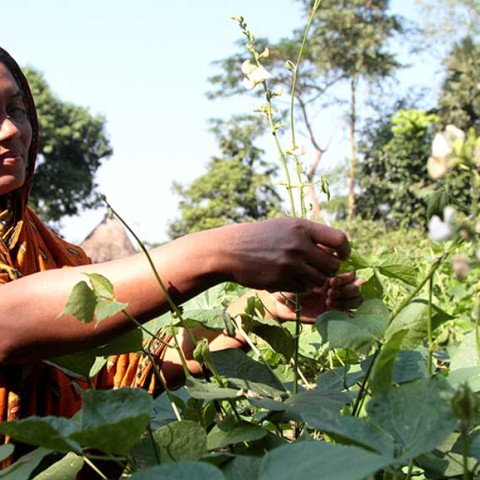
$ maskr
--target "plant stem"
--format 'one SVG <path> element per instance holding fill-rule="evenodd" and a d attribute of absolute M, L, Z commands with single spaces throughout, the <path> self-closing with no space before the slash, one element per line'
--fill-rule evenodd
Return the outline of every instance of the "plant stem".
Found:
<path fill-rule="evenodd" d="M 148 261 L 158 283 L 173 313 L 179 320 L 182 326 L 187 332 L 192 342 L 196 347 L 197 344 L 197 340 L 184 320 L 180 310 L 172 299 L 159 274 L 148 251 L 143 243 L 135 233 L 119 214 L 114 210 L 105 197 L 103 199 L 110 210 L 115 215 L 134 238 L 145 255 Z"/>
<path fill-rule="evenodd" d="M 428 303 L 427 326 L 427 332 L 428 354 L 428 362 L 427 367 L 428 375 L 432 375 L 433 355 L 433 345 L 432 322 L 432 303 L 433 281 L 433 275 L 429 278 Z"/>
<path fill-rule="evenodd" d="M 390 322 L 414 299 L 423 288 L 427 282 L 431 279 L 435 272 L 449 253 L 449 251 L 444 253 L 435 260 L 424 278 L 413 291 L 401 303 L 392 313 L 390 316 Z"/>
<path fill-rule="evenodd" d="M 88 465 L 104 480 L 108 480 L 108 476 L 107 478 L 98 468 L 87 456 L 83 456 L 83 458 L 84 462 Z"/>
<path fill-rule="evenodd" d="M 147 431 L 152 444 L 153 450 L 154 450 L 155 460 L 157 465 L 161 463 L 160 456 L 160 454 L 157 443 L 155 441 L 153 434 L 153 432 L 150 425 L 147 426 Z"/>
<path fill-rule="evenodd" d="M 377 357 L 380 352 L 380 348 L 377 349 L 372 356 L 368 369 L 363 379 L 354 405 L 352 411 L 352 416 L 358 416 L 363 399 L 364 395 L 365 397 L 366 388 L 370 375 L 373 369 L 373 366 Z"/>
<path fill-rule="evenodd" d="M 462 450 L 463 464 L 463 480 L 471 480 L 470 472 L 468 467 L 469 447 L 468 428 L 463 427 L 461 433 Z"/>

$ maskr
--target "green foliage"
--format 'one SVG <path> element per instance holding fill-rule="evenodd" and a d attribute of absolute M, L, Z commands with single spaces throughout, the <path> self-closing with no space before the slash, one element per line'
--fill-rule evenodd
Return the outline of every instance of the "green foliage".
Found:
<path fill-rule="evenodd" d="M 63 216 L 77 215 L 82 209 L 91 208 L 100 205 L 94 177 L 103 160 L 113 153 L 105 129 L 106 120 L 102 115 L 94 116 L 85 108 L 60 100 L 51 90 L 43 75 L 33 68 L 26 68 L 25 73 L 27 77 L 36 103 L 40 133 L 39 154 L 33 186 L 30 197 L 30 203 L 37 213 L 47 222 L 59 222 Z"/>
<path fill-rule="evenodd" d="M 258 220 L 278 215 L 281 211 L 280 198 L 273 184 L 273 178 L 276 168 L 262 159 L 263 151 L 254 144 L 256 138 L 262 134 L 263 128 L 257 117 L 233 117 L 229 122 L 213 121 L 212 131 L 218 140 L 221 156 L 213 157 L 207 167 L 207 172 L 195 180 L 187 187 L 174 183 L 174 192 L 181 197 L 179 207 L 182 217 L 169 225 L 169 234 L 171 238 L 176 238 L 185 234 L 236 222 Z"/>
<path fill-rule="evenodd" d="M 391 37 L 397 33 L 402 33 L 401 19 L 389 13 L 389 0 L 380 0 L 369 2 L 362 0 L 343 0 L 339 3 L 335 0 L 322 0 L 321 5 L 315 16 L 312 37 L 309 44 L 316 62 L 323 70 L 348 79 L 361 76 L 371 79 L 377 79 L 390 75 L 393 69 L 399 66 L 394 54 L 388 51 L 387 46 Z M 310 8 L 314 2 L 310 0 L 301 1 Z"/>
<path fill-rule="evenodd" d="M 368 127 L 367 136 L 360 146 L 361 159 L 358 179 L 360 190 L 357 197 L 357 213 L 363 217 L 383 221 L 386 226 L 410 226 L 425 227 L 427 219 L 426 212 L 427 204 L 422 194 L 426 187 L 433 184 L 426 169 L 426 162 L 431 150 L 431 140 L 438 121 L 437 116 L 418 110 L 400 110 L 388 120 L 381 119 L 378 123 Z"/>
<path fill-rule="evenodd" d="M 439 100 L 439 115 L 444 125 L 452 124 L 464 131 L 474 128 L 477 134 L 480 134 L 480 90 L 477 85 L 480 75 L 480 44 L 470 37 L 466 37 L 456 44 L 446 60 L 446 77 L 443 83 L 441 96 Z"/>

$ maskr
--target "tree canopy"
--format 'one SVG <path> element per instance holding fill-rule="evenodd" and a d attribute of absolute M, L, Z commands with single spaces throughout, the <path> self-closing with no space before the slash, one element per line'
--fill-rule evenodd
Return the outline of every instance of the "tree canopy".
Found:
<path fill-rule="evenodd" d="M 77 215 L 83 209 L 93 208 L 99 204 L 95 174 L 101 163 L 113 153 L 106 131 L 106 119 L 100 115 L 93 115 L 85 108 L 61 100 L 53 93 L 43 75 L 32 67 L 24 69 L 36 103 L 40 130 L 39 149 L 34 181 L 30 197 L 30 205 L 47 223 L 59 223 L 64 216 Z"/>
<path fill-rule="evenodd" d="M 220 155 L 212 157 L 207 166 L 207 171 L 187 186 L 175 183 L 172 190 L 180 197 L 179 207 L 181 214 L 181 218 L 170 223 L 168 236 L 175 238 L 190 232 L 198 231 L 237 222 L 264 219 L 280 214 L 281 201 L 273 183 L 276 167 L 263 160 L 264 151 L 256 146 L 254 142 L 265 130 L 259 117 L 245 117 L 235 116 L 228 121 L 212 120 L 212 132 L 216 137 L 220 151 Z"/>

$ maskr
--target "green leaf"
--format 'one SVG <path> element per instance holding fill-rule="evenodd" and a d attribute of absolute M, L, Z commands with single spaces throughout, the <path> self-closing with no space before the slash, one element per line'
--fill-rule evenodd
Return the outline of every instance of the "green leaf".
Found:
<path fill-rule="evenodd" d="M 225 312 L 224 308 L 217 308 L 205 310 L 200 309 L 190 310 L 184 309 L 183 316 L 184 320 L 189 320 L 198 323 L 207 328 L 214 330 L 221 330 L 225 329 Z"/>
<path fill-rule="evenodd" d="M 445 189 L 441 189 L 433 192 L 427 198 L 427 219 L 429 219 L 434 215 L 436 215 L 443 219 L 443 215 L 445 207 L 450 203 L 450 199 L 448 194 Z"/>
<path fill-rule="evenodd" d="M 86 352 L 80 352 L 60 357 L 57 357 L 47 361 L 46 363 L 52 364 L 66 373 L 67 375 L 85 377 L 93 377 L 107 362 L 107 360 L 103 358 L 97 358 L 94 352 L 90 351 Z"/>
<path fill-rule="evenodd" d="M 302 418 L 305 413 L 315 411 L 318 409 L 326 409 L 337 412 L 347 403 L 349 402 L 349 396 L 343 392 L 327 390 L 316 389 L 314 390 L 304 391 L 290 397 L 284 403 L 285 408 L 289 414 Z"/>
<path fill-rule="evenodd" d="M 35 477 L 33 480 L 76 480 L 78 472 L 80 471 L 84 463 L 83 458 L 70 451 L 68 454 Z"/>
<path fill-rule="evenodd" d="M 98 299 L 95 310 L 95 318 L 97 323 L 102 321 L 115 315 L 125 309 L 128 305 L 128 303 L 123 303 L 110 300 L 104 300 Z"/>
<path fill-rule="evenodd" d="M 365 301 L 355 314 L 352 319 L 347 312 L 329 311 L 324 313 L 318 317 L 316 324 L 318 330 L 323 340 L 328 341 L 330 348 L 346 348 L 366 353 L 375 342 L 381 339 L 388 324 L 388 311 L 381 301 L 377 299 L 373 299 Z"/>
<path fill-rule="evenodd" d="M 141 330 L 137 328 L 115 338 L 105 345 L 100 347 L 80 352 L 51 359 L 45 362 L 54 365 L 73 377 L 80 376 L 93 378 L 104 366 L 107 362 L 107 356 L 140 351 L 143 345 L 143 335 Z"/>
<path fill-rule="evenodd" d="M 365 300 L 376 298 L 382 298 L 384 289 L 382 284 L 377 274 L 374 273 L 368 280 L 361 285 L 360 290 Z"/>
<path fill-rule="evenodd" d="M 24 419 L 0 423 L 0 432 L 10 436 L 16 440 L 33 446 L 42 447 L 61 452 L 67 452 L 72 451 L 81 455 L 82 451 L 79 444 L 69 437 L 74 433 L 78 431 L 78 426 L 71 420 L 61 417 L 55 417 L 51 416 L 41 417 L 32 416 Z"/>
<path fill-rule="evenodd" d="M 456 419 L 453 415 L 449 400 L 445 397 L 447 393 L 451 393 L 451 389 L 442 377 L 431 377 L 402 385 L 372 398 L 367 405 L 367 412 L 371 420 L 393 436 L 398 444 L 400 451 L 399 456 L 404 463 L 422 454 L 430 452 L 452 432 L 456 424 Z"/>
<path fill-rule="evenodd" d="M 395 362 L 393 372 L 393 381 L 399 384 L 427 377 L 427 359 L 426 352 L 407 350 L 401 350 L 398 355 Z"/>
<path fill-rule="evenodd" d="M 416 286 L 417 280 L 417 271 L 411 260 L 403 255 L 399 254 L 392 254 L 385 258 L 378 266 L 379 272 L 387 277 L 399 279 L 412 286 Z"/>
<path fill-rule="evenodd" d="M 295 345 L 295 341 L 291 333 L 285 328 L 284 328 L 273 321 L 256 321 L 252 319 L 244 319 L 244 327 L 247 332 L 250 332 L 258 336 L 267 342 L 275 351 L 281 353 L 288 361 L 293 356 Z"/>
<path fill-rule="evenodd" d="M 203 462 L 176 462 L 174 463 L 152 467 L 146 469 L 129 477 L 132 480 L 218 480 L 226 480 L 226 478 L 218 468 Z"/>
<path fill-rule="evenodd" d="M 231 444 L 234 445 L 238 443 L 258 440 L 266 436 L 268 432 L 264 429 L 258 426 L 243 421 L 237 422 L 231 422 L 227 421 L 216 425 L 215 425 L 209 433 L 207 439 L 207 446 L 208 450 L 213 450 L 225 447 Z"/>
<path fill-rule="evenodd" d="M 266 454 L 263 459 L 260 468 L 259 480 L 285 480 L 314 478 L 318 480 L 363 480 L 393 462 L 392 458 L 381 456 L 356 447 L 338 445 L 321 442 L 299 442 L 280 447 Z"/>
<path fill-rule="evenodd" d="M 480 392 L 480 366 L 475 367 L 458 368 L 454 370 L 449 372 L 447 379 L 449 383 L 452 387 L 456 389 L 462 385 L 467 384 L 473 392 Z"/>
<path fill-rule="evenodd" d="M 83 392 L 83 406 L 79 413 L 80 431 L 71 435 L 70 437 L 89 448 L 96 448 L 109 453 L 123 455 L 128 454 L 132 447 L 139 439 L 149 422 L 152 409 L 152 400 L 150 395 L 142 389 L 121 388 L 114 390 L 94 390 Z"/>
<path fill-rule="evenodd" d="M 347 442 L 354 443 L 361 446 L 366 447 L 386 456 L 393 457 L 394 451 L 394 445 L 393 438 L 375 425 L 367 419 L 342 415 L 336 411 L 319 406 L 315 409 L 312 409 L 303 413 L 302 418 L 308 426 L 324 433 L 343 439 L 343 443 Z"/>
<path fill-rule="evenodd" d="M 451 355 L 450 369 L 453 371 L 461 368 L 470 367 L 480 367 L 480 354 L 477 349 L 475 331 L 473 330 L 465 334 L 463 339 L 456 351 L 454 351 Z"/>
<path fill-rule="evenodd" d="M 9 443 L 11 444 L 5 444 L 0 446 L 0 462 L 2 462 L 6 459 L 13 453 L 14 449 L 15 448 L 13 444 Z"/>
<path fill-rule="evenodd" d="M 190 376 L 186 381 L 185 387 L 188 392 L 193 398 L 205 400 L 209 401 L 216 400 L 237 399 L 243 396 L 239 389 L 223 388 L 215 384 L 202 380 L 196 379 Z"/>
<path fill-rule="evenodd" d="M 219 374 L 224 377 L 231 383 L 240 388 L 247 390 L 251 390 L 263 395 L 271 397 L 278 397 L 285 394 L 285 390 L 282 384 L 267 366 L 254 360 L 241 350 L 237 349 L 226 349 L 221 351 L 211 352 L 212 359 Z"/>
<path fill-rule="evenodd" d="M 222 470 L 227 480 L 247 480 L 245 479 L 256 480 L 258 477 L 261 461 L 261 457 L 241 456 L 237 456 L 223 466 Z"/>
<path fill-rule="evenodd" d="M 5 468 L 0 471 L 0 479 L 17 480 L 22 480 L 29 479 L 32 473 L 49 453 L 51 453 L 51 450 L 44 448 L 38 448 L 21 457 L 13 464 Z M 3 447 L 7 447 L 10 445 L 5 445 L 1 447 L 4 451 Z"/>
<path fill-rule="evenodd" d="M 407 333 L 407 330 L 400 330 L 390 338 L 388 342 L 382 346 L 379 354 L 375 360 L 370 377 L 369 384 L 373 395 L 386 391 L 391 387 L 393 380 L 393 371 L 395 361 L 400 351 L 402 342 Z"/>
<path fill-rule="evenodd" d="M 352 386 L 356 383 L 362 380 L 365 375 L 365 372 L 361 370 L 354 371 L 350 371 L 350 366 L 345 367 L 340 367 L 322 372 L 317 378 L 317 386 L 320 391 L 324 391 L 328 390 L 333 391 L 341 391 Z"/>
<path fill-rule="evenodd" d="M 342 273 L 350 271 L 357 271 L 364 268 L 368 268 L 370 265 L 369 261 L 357 253 L 352 251 L 348 259 L 341 262 L 341 266 L 338 273 Z"/>
<path fill-rule="evenodd" d="M 71 315 L 84 323 L 91 323 L 94 319 L 94 314 L 96 303 L 96 297 L 93 291 L 85 281 L 79 281 L 73 288 L 66 303 L 64 310 L 59 315 L 57 318 L 66 315 Z"/>
<path fill-rule="evenodd" d="M 423 299 L 415 299 L 402 310 L 393 320 L 388 327 L 385 333 L 385 339 L 388 341 L 394 335 L 401 330 L 407 330 L 407 334 L 402 343 L 403 349 L 415 349 L 423 340 L 427 334 L 428 302 Z M 442 323 L 452 318 L 437 307 L 432 306 L 432 328 L 435 329 Z"/>
<path fill-rule="evenodd" d="M 91 274 L 86 274 L 90 281 L 93 290 L 96 296 L 111 300 L 114 300 L 114 289 L 112 284 L 107 278 L 102 275 L 95 273 Z"/>
<path fill-rule="evenodd" d="M 203 455 L 207 454 L 207 435 L 204 429 L 198 423 L 191 421 L 177 421 L 164 426 L 154 431 L 151 436 L 147 435 L 137 444 L 132 452 L 139 467 L 142 468 L 158 464 L 157 455 L 162 464 L 167 463 L 185 461 L 194 461 L 200 459 Z"/>

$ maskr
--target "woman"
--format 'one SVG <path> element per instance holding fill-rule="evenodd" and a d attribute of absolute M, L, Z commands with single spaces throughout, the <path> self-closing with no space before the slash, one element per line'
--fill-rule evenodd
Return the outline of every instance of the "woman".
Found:
<path fill-rule="evenodd" d="M 80 399 L 71 379 L 42 360 L 98 346 L 131 328 L 133 323 L 123 314 L 118 314 L 97 325 L 83 324 L 69 315 L 57 319 L 74 285 L 85 278 L 85 273 L 100 273 L 113 283 L 117 300 L 128 303 L 128 313 L 143 323 L 167 311 L 169 306 L 143 253 L 116 261 L 92 265 L 81 249 L 62 240 L 50 231 L 27 206 L 37 152 L 38 126 L 35 107 L 27 81 L 16 63 L 8 53 L 0 48 L 0 280 L 1 285 L 0 309 L 0 421 L 35 415 L 70 416 L 80 408 Z M 310 293 L 305 295 L 304 321 L 310 322 L 327 307 L 354 308 L 360 304 L 359 284 L 353 273 L 335 276 L 341 261 L 349 256 L 349 244 L 345 235 L 338 230 L 304 220 L 284 218 L 254 223 L 232 225 L 189 235 L 152 250 L 151 257 L 174 302 L 178 305 L 204 290 L 221 282 L 232 281 L 257 290 L 269 310 L 281 320 L 294 319 L 294 313 L 285 296 L 268 293 L 277 291 Z M 96 380 L 99 387 L 138 386 L 157 392 L 160 388 L 150 370 L 136 354 L 115 356 Z M 183 374 L 176 349 L 154 350 L 165 385 L 179 385 Z M 208 336 L 213 349 L 243 346 L 241 339 L 215 334 L 197 327 L 196 336 Z M 200 367 L 192 359 L 192 346 L 184 334 L 182 345 L 192 373 L 200 373 Z M 230 308 L 233 315 L 241 309 L 240 302 Z"/>

